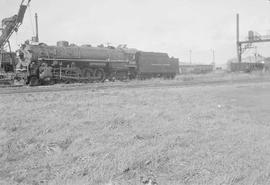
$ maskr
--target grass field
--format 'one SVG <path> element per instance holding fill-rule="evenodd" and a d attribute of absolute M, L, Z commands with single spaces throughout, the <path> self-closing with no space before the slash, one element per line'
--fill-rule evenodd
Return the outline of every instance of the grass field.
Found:
<path fill-rule="evenodd" d="M 84 90 L 60 92 L 52 92 L 0 95 L 0 184 L 44 184 L 57 185 L 64 184 L 68 185 L 107 184 L 141 184 L 142 179 L 152 178 L 160 185 L 198 184 L 227 185 L 238 184 L 245 185 L 270 184 L 270 83 L 235 84 L 170 88 L 171 87 L 155 88 L 109 89 L 88 91 Z"/>

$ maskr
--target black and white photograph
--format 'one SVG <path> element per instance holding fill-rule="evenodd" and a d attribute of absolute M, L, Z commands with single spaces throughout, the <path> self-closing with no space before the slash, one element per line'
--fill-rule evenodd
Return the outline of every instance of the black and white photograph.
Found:
<path fill-rule="evenodd" d="M 0 0 L 0 185 L 270 185 L 270 0 L 108 0 Z"/>

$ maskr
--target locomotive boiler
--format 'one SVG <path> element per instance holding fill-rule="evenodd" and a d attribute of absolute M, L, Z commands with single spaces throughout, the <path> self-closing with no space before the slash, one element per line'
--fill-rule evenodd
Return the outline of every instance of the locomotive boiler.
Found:
<path fill-rule="evenodd" d="M 22 45 L 21 49 L 17 53 L 19 60 L 19 64 L 17 65 L 17 69 L 25 68 L 27 72 L 26 82 L 31 85 L 48 84 L 62 82 L 101 82 L 105 80 L 119 80 L 139 78 L 142 79 L 154 77 L 174 77 L 179 71 L 178 59 L 173 58 L 169 58 L 168 54 L 164 53 L 144 52 L 134 49 L 107 47 L 77 46 L 71 46 L 65 42 L 61 42 L 54 46 L 48 46 L 44 44 L 35 45 L 27 44 Z"/>
<path fill-rule="evenodd" d="M 36 85 L 41 82 L 45 83 L 48 82 L 54 82 L 63 81 L 67 82 L 78 81 L 95 81 L 99 82 L 108 79 L 112 80 L 117 79 L 133 78 L 135 70 L 136 66 L 135 57 L 135 51 L 126 49 L 118 49 L 106 47 L 98 47 L 84 46 L 80 47 L 76 46 L 58 46 L 36 45 L 27 44 L 22 46 L 18 52 L 19 60 L 18 68 L 27 68 L 28 73 L 27 82 L 31 85 Z"/>

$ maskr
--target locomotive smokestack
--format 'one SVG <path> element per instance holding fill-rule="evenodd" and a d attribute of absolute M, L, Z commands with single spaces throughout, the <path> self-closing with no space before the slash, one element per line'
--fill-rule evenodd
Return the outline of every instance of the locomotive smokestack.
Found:
<path fill-rule="evenodd" d="M 36 42 L 39 42 L 39 38 L 38 25 L 38 17 L 37 13 L 35 13 L 35 17 L 36 31 Z"/>

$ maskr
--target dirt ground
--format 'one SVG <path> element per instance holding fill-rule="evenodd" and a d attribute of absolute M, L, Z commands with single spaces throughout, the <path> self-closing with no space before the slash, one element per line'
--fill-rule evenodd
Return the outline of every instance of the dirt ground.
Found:
<path fill-rule="evenodd" d="M 116 184 L 141 184 L 146 179 L 152 179 L 160 185 L 202 184 L 223 185 L 239 184 L 244 185 L 270 184 L 270 83 L 265 81 L 260 83 L 211 85 L 207 86 L 144 88 L 109 89 L 53 92 L 42 92 L 18 94 L 0 94 L 0 184 L 34 184 L 64 185 Z"/>

